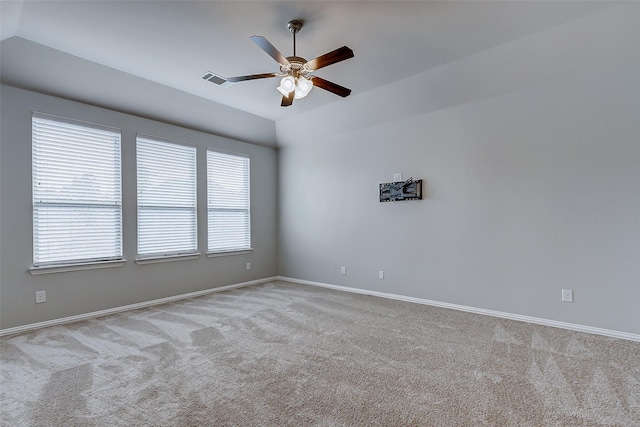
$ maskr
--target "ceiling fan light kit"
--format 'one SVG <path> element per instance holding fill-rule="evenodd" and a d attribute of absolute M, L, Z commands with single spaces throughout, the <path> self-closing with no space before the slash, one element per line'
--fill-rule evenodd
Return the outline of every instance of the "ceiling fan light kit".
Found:
<path fill-rule="evenodd" d="M 307 80 L 304 76 L 300 76 L 297 81 L 294 98 L 299 99 L 306 97 L 313 87 L 312 80 Z"/>
<path fill-rule="evenodd" d="M 288 96 L 292 90 L 293 91 L 296 88 L 296 84 L 295 79 L 291 76 L 287 76 L 282 78 L 280 86 L 277 87 L 277 90 L 281 92 L 283 96 Z"/>
<path fill-rule="evenodd" d="M 302 21 L 293 20 L 288 23 L 288 28 L 293 36 L 293 56 L 286 57 L 264 37 L 255 35 L 250 37 L 253 42 L 270 56 L 278 62 L 280 69 L 280 73 L 267 73 L 233 77 L 225 79 L 229 84 L 250 80 L 275 77 L 282 77 L 280 84 L 276 89 L 283 95 L 281 105 L 284 107 L 292 105 L 294 99 L 301 99 L 307 96 L 315 85 L 316 86 L 342 97 L 350 96 L 351 90 L 311 74 L 313 72 L 324 67 L 354 57 L 353 51 L 347 45 L 309 61 L 301 57 L 296 56 L 296 35 L 303 26 Z"/>

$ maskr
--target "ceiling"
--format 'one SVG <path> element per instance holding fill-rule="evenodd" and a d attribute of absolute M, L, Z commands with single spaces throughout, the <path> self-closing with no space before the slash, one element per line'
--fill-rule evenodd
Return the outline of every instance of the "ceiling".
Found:
<path fill-rule="evenodd" d="M 221 104 L 274 121 L 335 102 L 344 102 L 341 98 L 316 87 L 307 98 L 287 108 L 280 107 L 280 95 L 276 90 L 277 78 L 242 82 L 223 88 L 200 78 L 208 70 L 226 77 L 278 71 L 277 63 L 249 40 L 250 35 L 263 35 L 286 56 L 292 55 L 292 38 L 286 23 L 293 19 L 304 20 L 304 26 L 297 36 L 297 54 L 309 60 L 344 45 L 354 50 L 355 58 L 318 70 L 315 74 L 353 90 L 352 97 L 392 82 L 558 25 L 611 6 L 614 2 L 472 1 L 192 1 L 4 1 L 0 2 L 2 21 L 2 83 L 144 115 L 144 102 L 125 96 L 105 102 L 116 87 L 125 86 L 140 99 L 147 89 L 166 94 L 169 100 L 180 94 L 180 102 L 165 107 L 167 119 L 179 110 L 184 114 L 196 109 L 219 109 Z M 88 78 L 87 74 L 99 73 L 98 81 Z M 79 61 L 92 67 L 81 68 Z"/>

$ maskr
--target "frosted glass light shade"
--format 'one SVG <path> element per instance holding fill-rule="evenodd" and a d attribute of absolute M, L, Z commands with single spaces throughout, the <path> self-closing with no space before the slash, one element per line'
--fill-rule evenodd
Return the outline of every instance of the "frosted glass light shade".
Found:
<path fill-rule="evenodd" d="M 300 99 L 306 97 L 309 93 L 313 87 L 313 83 L 311 79 L 307 79 L 301 75 L 298 79 L 294 97 L 296 99 Z"/>
<path fill-rule="evenodd" d="M 296 88 L 295 81 L 293 77 L 291 76 L 287 76 L 282 79 L 280 84 L 277 88 L 277 90 L 285 96 L 286 96 L 292 91 Z"/>

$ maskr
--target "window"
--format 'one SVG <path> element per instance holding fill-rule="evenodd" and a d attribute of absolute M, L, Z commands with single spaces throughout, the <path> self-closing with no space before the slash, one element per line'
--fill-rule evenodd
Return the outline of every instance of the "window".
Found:
<path fill-rule="evenodd" d="M 140 258 L 188 254 L 195 254 L 197 250 L 196 187 L 196 147 L 139 136 L 137 141 L 137 216 L 138 254 Z"/>
<path fill-rule="evenodd" d="M 207 151 L 207 184 L 208 218 L 208 252 L 213 253 L 251 250 L 250 219 L 249 158 L 211 151 Z"/>
<path fill-rule="evenodd" d="M 32 185 L 33 207 L 33 255 L 34 267 L 52 266 L 66 264 L 86 263 L 122 259 L 121 159 L 121 143 L 119 130 L 55 117 L 34 112 L 32 119 Z"/>

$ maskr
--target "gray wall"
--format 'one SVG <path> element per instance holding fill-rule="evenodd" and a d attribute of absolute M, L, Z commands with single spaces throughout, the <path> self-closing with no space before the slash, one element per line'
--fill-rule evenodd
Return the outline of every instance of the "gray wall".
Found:
<path fill-rule="evenodd" d="M 277 153 L 275 149 L 242 142 L 159 122 L 3 85 L 1 89 L 0 202 L 0 325 L 2 329 L 226 285 L 274 276 L 277 272 Z M 35 111 L 116 127 L 122 129 L 124 258 L 128 260 L 125 267 L 32 276 L 28 271 L 32 261 L 31 180 L 31 113 Z M 134 261 L 136 254 L 136 236 L 135 143 L 136 132 L 177 140 L 198 145 L 198 243 L 200 252 L 206 253 L 206 148 L 211 147 L 245 154 L 251 157 L 252 238 L 254 250 L 253 254 L 210 258 L 203 255 L 197 260 L 180 261 L 138 266 Z M 47 302 L 35 305 L 35 292 L 39 290 L 47 290 Z M 245 269 L 246 262 L 252 262 L 251 272 Z M 244 115 L 245 126 L 252 127 Z"/>
<path fill-rule="evenodd" d="M 640 330 L 640 40 L 638 5 L 604 11 L 487 51 L 367 93 L 355 94 L 339 103 L 276 124 L 280 149 L 280 275 L 294 278 L 403 295 L 638 334 Z M 420 202 L 378 203 L 378 183 L 392 181 L 396 172 L 425 181 L 427 197 Z M 561 288 L 574 290 L 574 304 L 561 303 Z M 340 265 L 347 266 L 347 275 L 340 275 Z M 378 270 L 384 270 L 384 280 L 378 279 Z"/>

